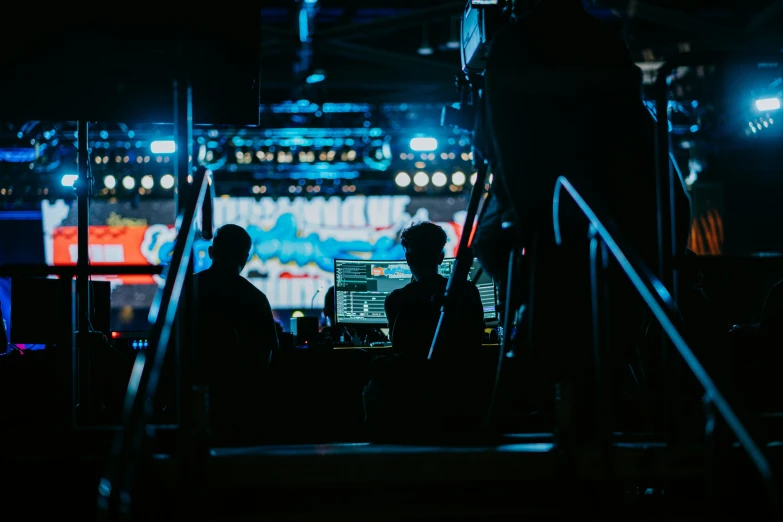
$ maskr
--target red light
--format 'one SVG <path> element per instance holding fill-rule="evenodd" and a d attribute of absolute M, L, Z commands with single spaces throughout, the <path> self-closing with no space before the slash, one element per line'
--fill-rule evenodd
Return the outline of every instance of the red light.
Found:
<path fill-rule="evenodd" d="M 112 332 L 111 335 L 112 338 L 115 339 L 119 338 L 120 337 L 120 333 L 118 332 Z"/>

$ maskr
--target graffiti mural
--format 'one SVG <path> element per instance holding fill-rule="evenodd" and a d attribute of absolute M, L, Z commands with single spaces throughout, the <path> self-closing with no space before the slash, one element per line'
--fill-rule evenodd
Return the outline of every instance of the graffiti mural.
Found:
<path fill-rule="evenodd" d="M 346 198 L 296 198 L 290 199 L 218 198 L 215 203 L 215 222 L 217 226 L 229 223 L 243 226 L 251 236 L 253 245 L 244 275 L 267 295 L 274 308 L 289 309 L 322 305 L 323 289 L 333 285 L 333 259 L 363 259 L 396 260 L 404 257 L 399 241 L 400 231 L 413 222 L 431 220 L 440 224 L 448 234 L 447 257 L 455 254 L 464 218 L 465 201 L 452 198 L 411 198 L 407 196 L 351 196 Z M 90 229 L 91 263 L 164 264 L 170 262 L 176 234 L 173 225 L 173 207 L 150 208 L 145 218 L 143 208 L 99 208 L 113 204 L 96 200 Z M 44 205 L 43 211 L 47 260 L 52 264 L 71 264 L 76 263 L 74 210 L 62 201 Z M 204 270 L 212 264 L 208 254 L 209 241 L 200 240 L 194 244 L 196 271 Z M 115 285 L 160 283 L 155 278 L 140 276 L 111 278 Z"/>

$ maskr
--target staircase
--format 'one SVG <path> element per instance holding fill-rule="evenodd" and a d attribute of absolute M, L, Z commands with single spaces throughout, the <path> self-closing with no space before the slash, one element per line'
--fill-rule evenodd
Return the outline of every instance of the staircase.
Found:
<path fill-rule="evenodd" d="M 727 515 L 763 520 L 777 517 L 777 486 L 771 476 L 783 463 L 783 443 L 755 441 L 683 339 L 675 305 L 663 286 L 600 220 L 598 216 L 563 177 L 557 187 L 574 199 L 592 225 L 596 246 L 591 261 L 595 281 L 603 263 L 599 253 L 614 256 L 656 318 L 670 344 L 704 388 L 705 422 L 702 436 L 686 438 L 649 433 L 611 433 L 581 442 L 564 437 L 567 425 L 559 424 L 555 433 L 492 434 L 436 443 L 413 433 L 403 445 L 362 442 L 307 444 L 308 432 L 300 435 L 301 444 L 222 448 L 209 446 L 204 410 L 196 394 L 183 387 L 184 411 L 191 411 L 175 429 L 149 430 L 149 416 L 137 403 L 154 392 L 154 375 L 158 373 L 174 317 L 167 309 L 177 303 L 164 295 L 153 338 L 157 353 L 148 363 L 142 360 L 131 383 L 125 427 L 117 431 L 108 468 L 99 485 L 99 513 L 104 519 L 295 520 L 387 520 L 408 519 L 449 520 L 572 519 L 576 517 L 621 517 L 626 520 L 694 520 Z M 200 199 L 187 208 L 177 245 L 188 245 L 196 209 L 202 204 Z M 173 281 L 164 291 L 176 294 L 186 291 L 187 276 Z M 772 433 L 782 416 L 766 415 Z M 173 272 L 189 263 L 175 254 Z"/>
<path fill-rule="evenodd" d="M 198 208 L 209 219 L 209 179 L 202 170 L 196 177 L 181 217 L 174 256 L 159 300 L 149 356 L 139 356 L 128 388 L 124 425 L 51 431 L 48 425 L 20 432 L 3 431 L 0 461 L 4 475 L 0 490 L 8 514 L 2 520 L 49 518 L 69 513 L 85 520 L 94 518 L 98 490 L 98 514 L 102 520 L 270 520 L 277 521 L 368 520 L 552 520 L 594 517 L 633 520 L 697 520 L 720 517 L 778 521 L 778 486 L 773 480 L 783 466 L 783 413 L 764 414 L 760 420 L 767 437 L 753 437 L 684 340 L 674 304 L 666 289 L 563 177 L 557 188 L 575 201 L 591 224 L 594 306 L 600 313 L 601 265 L 612 255 L 658 321 L 673 355 L 678 355 L 704 390 L 705 419 L 699 436 L 675 437 L 667 433 L 614 433 L 602 415 L 597 436 L 580 442 L 567 436 L 567 424 L 560 419 L 553 431 L 505 434 L 496 431 L 447 441 L 412 433 L 404 445 L 368 443 L 358 430 L 352 438 L 305 429 L 294 438 L 300 444 L 280 445 L 273 441 L 258 447 L 211 447 L 203 390 L 193 389 L 184 367 L 180 367 L 180 419 L 174 426 L 153 425 L 146 399 L 155 395 L 165 354 L 172 339 L 182 360 L 188 360 L 193 333 L 184 328 L 174 337 L 176 317 L 183 319 L 192 275 L 191 254 Z M 700 424 L 693 419 L 670 417 L 669 427 L 681 427 L 678 423 Z M 596 335 L 595 353 L 601 353 L 601 335 Z M 601 332 L 602 323 L 594 322 L 595 331 Z"/>
<path fill-rule="evenodd" d="M 444 446 L 384 445 L 361 443 L 210 449 L 199 478 L 184 477 L 175 458 L 157 454 L 150 465 L 153 482 L 145 484 L 145 490 L 156 494 L 146 500 L 160 519 L 191 512 L 205 520 L 386 520 L 413 519 L 506 520 L 522 516 L 530 520 L 566 519 L 576 516 L 621 516 L 626 520 L 700 520 L 711 512 L 707 508 L 712 502 L 704 488 L 707 466 L 704 448 L 695 446 L 673 450 L 660 443 L 623 442 L 620 435 L 610 448 L 610 466 L 605 468 L 602 453 L 585 449 L 567 454 L 557 449 L 550 434 L 508 436 L 492 444 Z M 753 471 L 740 448 L 734 448 L 724 456 L 723 466 L 737 474 L 723 485 L 731 495 L 723 499 L 726 505 L 736 507 L 735 516 L 766 516 L 763 491 L 756 487 L 741 487 Z M 778 468 L 781 462 L 780 444 L 769 445 L 766 453 Z"/>

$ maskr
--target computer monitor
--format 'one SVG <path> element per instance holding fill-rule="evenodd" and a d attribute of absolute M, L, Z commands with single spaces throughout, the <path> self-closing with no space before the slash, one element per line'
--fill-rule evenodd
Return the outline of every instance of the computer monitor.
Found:
<path fill-rule="evenodd" d="M 335 320 L 339 324 L 387 326 L 388 322 L 384 306 L 386 297 L 394 290 L 404 287 L 411 281 L 412 275 L 406 261 L 342 260 L 335 260 Z M 484 319 L 490 321 L 497 318 L 496 307 L 496 295 L 494 282 L 488 276 L 482 275 L 475 283 L 479 289 L 484 309 Z M 453 269 L 455 260 L 447 257 L 439 268 L 439 273 L 448 279 Z M 479 263 L 475 259 L 469 274 L 469 280 L 473 281 L 479 270 Z"/>

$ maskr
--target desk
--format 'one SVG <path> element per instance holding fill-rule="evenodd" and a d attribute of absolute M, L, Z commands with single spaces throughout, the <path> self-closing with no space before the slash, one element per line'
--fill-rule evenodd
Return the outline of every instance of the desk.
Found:
<path fill-rule="evenodd" d="M 388 344 L 383 346 L 334 346 L 333 349 L 336 350 L 353 350 L 360 349 L 365 350 L 363 349 L 370 350 L 392 350 L 392 344 Z"/>

